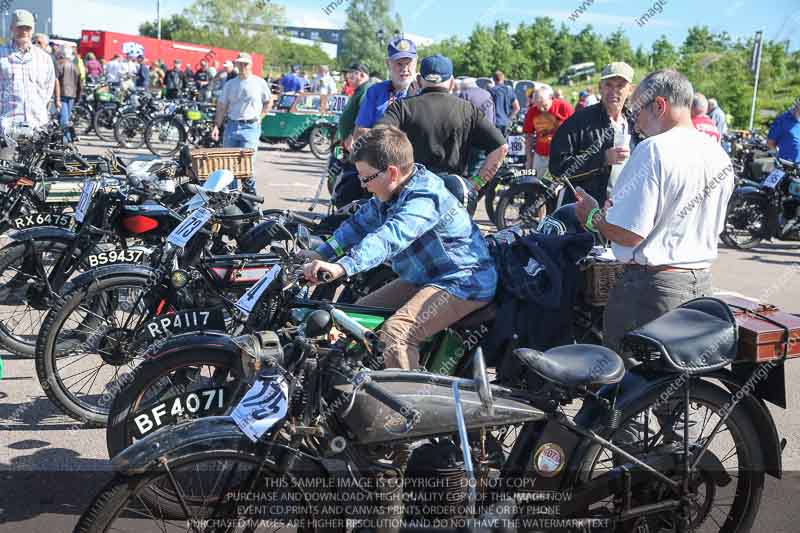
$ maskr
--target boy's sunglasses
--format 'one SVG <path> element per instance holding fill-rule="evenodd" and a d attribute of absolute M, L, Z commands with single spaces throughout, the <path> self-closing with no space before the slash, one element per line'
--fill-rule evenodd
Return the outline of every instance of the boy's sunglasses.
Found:
<path fill-rule="evenodd" d="M 360 181 L 361 185 L 365 185 L 376 178 L 381 174 L 387 170 L 385 169 L 380 171 L 379 171 L 372 175 L 368 176 L 363 176 L 359 175 L 358 177 Z"/>

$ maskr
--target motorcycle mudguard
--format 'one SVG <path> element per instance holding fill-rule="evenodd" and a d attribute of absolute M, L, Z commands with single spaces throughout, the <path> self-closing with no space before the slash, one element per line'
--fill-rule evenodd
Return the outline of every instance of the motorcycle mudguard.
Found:
<path fill-rule="evenodd" d="M 737 407 L 745 410 L 756 429 L 764 457 L 766 473 L 778 479 L 782 478 L 782 447 L 773 417 L 763 401 L 752 394 L 745 394 Z M 671 387 L 677 392 L 682 384 L 681 376 L 677 374 L 653 376 L 645 376 L 633 370 L 629 370 L 620 385 L 616 400 L 617 408 L 623 411 L 638 398 L 660 388 Z M 746 385 L 745 381 L 726 369 L 722 369 L 700 376 L 693 377 L 694 380 L 719 380 L 730 391 L 732 396 Z M 606 414 L 590 402 L 586 402 L 575 417 L 575 423 L 585 428 L 589 428 L 601 423 L 600 418 Z M 616 386 L 605 386 L 598 392 L 601 397 L 611 400 Z M 584 441 L 584 445 L 591 444 Z"/>
<path fill-rule="evenodd" d="M 29 228 L 20 230 L 16 230 L 8 233 L 8 238 L 13 241 L 37 240 L 46 239 L 59 239 L 73 241 L 77 234 L 71 230 L 54 226 L 41 226 L 39 227 Z"/>
<path fill-rule="evenodd" d="M 99 280 L 104 279 L 122 276 L 138 276 L 146 278 L 151 278 L 156 275 L 156 270 L 148 266 L 133 264 L 118 264 L 106 266 L 96 267 L 88 271 L 81 274 L 70 281 L 70 287 L 74 288 L 86 285 Z"/>
<path fill-rule="evenodd" d="M 190 351 L 195 352 L 201 348 L 216 350 L 230 354 L 233 360 L 240 362 L 242 347 L 235 342 L 233 336 L 220 332 L 203 332 L 191 331 L 169 337 L 155 354 L 148 357 L 148 361 L 159 359 L 165 357 L 169 357 L 184 351 Z"/>
<path fill-rule="evenodd" d="M 253 443 L 239 428 L 230 416 L 215 416 L 195 419 L 161 429 L 136 442 L 115 456 L 111 461 L 114 471 L 120 474 L 132 476 L 163 468 L 162 461 L 168 464 L 179 459 L 183 460 L 206 455 L 217 456 L 227 453 L 233 453 L 250 455 L 258 461 L 269 461 L 266 457 L 286 458 L 289 453 L 294 458 L 292 467 L 301 469 L 304 473 L 313 472 L 320 476 L 328 476 L 326 470 L 312 457 L 305 454 L 298 450 L 276 443 L 262 444 Z M 302 463 L 299 467 L 297 461 Z"/>

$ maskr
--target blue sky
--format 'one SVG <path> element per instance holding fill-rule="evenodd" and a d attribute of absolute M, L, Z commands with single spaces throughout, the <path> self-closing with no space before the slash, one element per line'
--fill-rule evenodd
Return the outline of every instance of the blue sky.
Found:
<path fill-rule="evenodd" d="M 771 0 L 767 2 L 747 0 L 491 0 L 484 2 L 457 0 L 394 0 L 395 8 L 402 16 L 406 33 L 436 39 L 452 35 L 466 37 L 477 23 L 490 24 L 497 20 L 509 22 L 514 26 L 523 21 L 529 22 L 538 16 L 550 16 L 559 23 L 563 21 L 577 32 L 587 24 L 592 24 L 596 31 L 606 35 L 619 27 L 623 28 L 634 45 L 643 44 L 646 48 L 663 33 L 676 44 L 682 43 L 688 27 L 696 24 L 707 25 L 714 31 L 727 31 L 735 37 L 752 35 L 759 28 L 765 29 L 767 38 L 778 40 L 792 39 L 791 49 L 800 49 L 800 0 Z M 135 33 L 141 21 L 155 18 L 156 0 L 55 0 L 56 8 L 55 24 L 71 34 L 77 27 Z M 287 6 L 288 22 L 293 25 L 324 27 L 342 27 L 344 22 L 347 0 L 329 16 L 322 9 L 333 0 L 272 1 Z M 168 16 L 191 4 L 191 0 L 161 0 L 162 14 Z M 658 2 L 664 9 L 641 28 L 635 21 Z M 589 4 L 585 12 L 573 23 L 568 18 L 581 4 Z"/>

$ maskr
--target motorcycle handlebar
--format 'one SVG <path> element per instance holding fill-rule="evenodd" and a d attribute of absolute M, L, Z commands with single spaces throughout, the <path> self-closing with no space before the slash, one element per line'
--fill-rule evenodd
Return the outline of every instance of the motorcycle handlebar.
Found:
<path fill-rule="evenodd" d="M 254 202 L 260 204 L 264 202 L 264 197 L 259 195 L 242 192 L 241 194 L 240 192 L 240 198 Z"/>
<path fill-rule="evenodd" d="M 89 169 L 92 167 L 91 166 L 85 158 L 80 154 L 76 152 L 72 154 L 75 159 L 81 164 L 84 169 Z"/>

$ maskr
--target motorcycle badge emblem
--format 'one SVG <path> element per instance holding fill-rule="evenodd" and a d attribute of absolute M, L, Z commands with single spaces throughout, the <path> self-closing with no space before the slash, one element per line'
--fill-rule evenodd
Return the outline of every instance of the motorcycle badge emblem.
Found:
<path fill-rule="evenodd" d="M 532 277 L 534 277 L 541 271 L 545 268 L 534 259 L 530 258 L 528 263 L 524 269 L 527 274 Z"/>
<path fill-rule="evenodd" d="M 546 443 L 539 447 L 534 456 L 534 467 L 539 475 L 545 477 L 555 477 L 560 473 L 566 463 L 564 450 L 557 443 Z"/>

